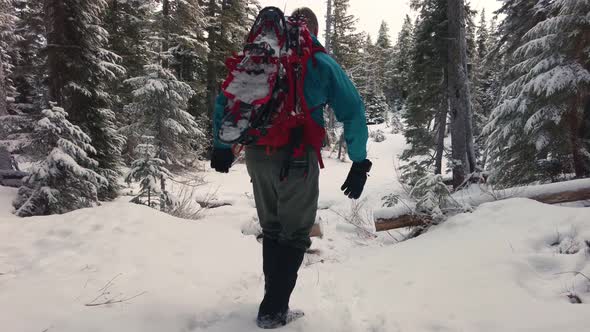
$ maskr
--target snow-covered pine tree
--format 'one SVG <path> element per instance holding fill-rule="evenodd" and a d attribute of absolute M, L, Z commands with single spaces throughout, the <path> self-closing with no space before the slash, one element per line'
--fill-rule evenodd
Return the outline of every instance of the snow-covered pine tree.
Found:
<path fill-rule="evenodd" d="M 124 138 L 117 133 L 113 113 L 110 109 L 111 97 L 106 90 L 108 81 L 115 79 L 124 73 L 124 68 L 116 63 L 120 57 L 104 48 L 108 41 L 108 33 L 101 25 L 104 12 L 107 4 L 107 0 L 47 0 L 45 4 L 46 22 L 48 27 L 47 42 L 49 100 L 62 106 L 68 113 L 72 122 L 79 125 L 91 138 L 97 154 L 90 155 L 98 161 L 97 172 L 107 178 L 109 183 L 99 193 L 99 199 L 111 199 L 116 197 L 119 186 L 117 182 L 120 172 L 119 168 L 122 164 L 121 151 Z"/>
<path fill-rule="evenodd" d="M 140 190 L 139 195 L 132 201 L 139 204 L 144 204 L 154 208 L 159 205 L 160 211 L 166 211 L 167 206 L 169 206 L 171 201 L 163 180 L 172 175 L 166 167 L 166 161 L 155 157 L 155 147 L 149 141 L 153 140 L 153 137 L 144 137 L 145 143 L 137 146 L 138 152 L 141 156 L 139 159 L 135 159 L 131 165 L 131 169 L 126 176 L 126 183 L 139 182 L 140 186 Z"/>
<path fill-rule="evenodd" d="M 127 107 L 135 113 L 138 120 L 134 125 L 134 129 L 142 134 L 154 137 L 155 157 L 164 160 L 166 164 L 180 166 L 184 165 L 183 157 L 193 150 L 193 144 L 198 137 L 203 135 L 193 116 L 186 111 L 188 102 L 194 92 L 189 85 L 178 80 L 171 71 L 156 63 L 145 66 L 145 75 L 129 79 L 125 81 L 133 87 L 134 102 Z"/>
<path fill-rule="evenodd" d="M 129 79 L 125 81 L 133 87 L 134 102 L 128 105 L 128 109 L 136 114 L 139 120 L 133 126 L 134 131 L 151 138 L 149 145 L 143 144 L 143 150 L 140 157 L 132 162 L 132 170 L 127 177 L 127 181 L 139 181 L 142 186 L 142 194 L 160 193 L 160 209 L 165 212 L 170 202 L 166 188 L 166 179 L 170 174 L 167 167 L 174 166 L 184 166 L 184 157 L 192 151 L 197 144 L 196 140 L 203 135 L 193 116 L 186 111 L 188 103 L 194 92 L 188 84 L 178 80 L 170 70 L 163 67 L 158 63 L 145 66 L 145 75 Z M 157 190 L 156 178 L 161 189 Z M 150 198 L 147 203 L 151 205 Z"/>
<path fill-rule="evenodd" d="M 170 62 L 164 62 L 164 66 L 173 70 L 178 79 L 189 84 L 195 92 L 189 103 L 188 112 L 196 116 L 207 117 L 209 112 L 206 107 L 206 66 L 208 49 L 205 31 L 209 23 L 205 13 L 205 7 L 197 0 L 170 0 L 163 2 L 162 10 L 157 13 L 157 19 L 160 23 L 159 28 L 163 43 L 163 50 L 170 53 Z"/>
<path fill-rule="evenodd" d="M 205 16 L 204 9 L 197 0 L 176 0 L 170 14 L 170 52 L 172 56 L 171 66 L 174 70 L 179 80 L 189 83 L 196 82 L 197 78 L 195 75 L 197 67 L 203 64 L 208 49 L 206 44 L 205 35 L 205 29 L 208 22 Z"/>
<path fill-rule="evenodd" d="M 473 103 L 474 119 L 477 124 L 485 124 L 486 119 L 486 108 L 485 103 L 492 97 L 486 95 L 486 90 L 488 71 L 485 62 L 488 53 L 487 42 L 489 38 L 489 34 L 486 21 L 485 10 L 482 10 L 476 32 L 475 51 L 472 57 L 472 76 L 471 74 L 473 93 Z M 476 136 L 479 134 L 476 130 Z"/>
<path fill-rule="evenodd" d="M 484 170 L 487 159 L 487 153 L 485 147 L 486 135 L 483 134 L 483 129 L 488 122 L 491 112 L 495 105 L 497 98 L 499 83 L 499 72 L 500 64 L 496 61 L 488 56 L 493 43 L 495 25 L 488 27 L 486 19 L 485 10 L 482 10 L 476 34 L 476 50 L 473 61 L 472 89 L 474 138 L 480 164 Z"/>
<path fill-rule="evenodd" d="M 155 4 L 155 0 L 113 0 L 109 2 L 104 14 L 103 27 L 108 31 L 108 49 L 121 56 L 119 64 L 126 69 L 126 76 L 110 82 L 109 91 L 117 99 L 113 108 L 118 113 L 121 108 L 130 101 L 131 95 L 129 91 L 125 91 L 125 85 L 122 83 L 126 77 L 134 77 L 139 75 L 143 70 L 143 66 L 149 63 L 150 58 L 149 54 L 148 41 L 149 25 L 152 17 Z"/>
<path fill-rule="evenodd" d="M 11 76 L 15 61 L 14 46 L 19 37 L 15 35 L 15 25 L 17 21 L 16 13 L 13 0 L 0 0 L 0 116 L 8 114 L 9 102 L 13 102 L 16 95 L 16 91 Z"/>
<path fill-rule="evenodd" d="M 332 34 L 330 38 L 332 51 L 332 55 L 337 62 L 348 72 L 355 71 L 357 66 L 365 64 L 365 60 L 360 57 L 360 53 L 364 40 L 364 34 L 356 32 L 356 26 L 357 19 L 353 15 L 348 13 L 349 5 L 349 0 L 333 0 L 333 19 Z"/>
<path fill-rule="evenodd" d="M 503 89 L 499 104 L 494 110 L 486 130 L 489 134 L 488 143 L 493 174 L 492 181 L 508 185 L 555 178 L 552 170 L 545 169 L 544 165 L 556 165 L 564 173 L 574 173 L 578 177 L 588 176 L 590 172 L 590 154 L 580 139 L 584 110 L 590 94 L 590 55 L 586 51 L 590 46 L 590 23 L 586 16 L 590 9 L 590 0 L 564 0 L 547 2 L 539 0 L 535 6 L 526 7 L 543 14 L 539 22 L 524 33 L 508 62 L 512 65 L 508 73 L 510 79 Z M 510 36 L 504 36 L 502 40 L 515 40 Z M 510 15 L 507 19 L 521 19 Z M 514 22 L 504 24 L 513 26 Z"/>
<path fill-rule="evenodd" d="M 113 0 L 108 3 L 104 16 L 103 27 L 108 31 L 108 49 L 121 57 L 120 65 L 126 69 L 126 75 L 120 75 L 117 79 L 108 81 L 107 92 L 112 96 L 112 104 L 111 108 L 115 114 L 117 122 L 120 126 L 119 132 L 125 136 L 126 142 L 123 147 L 122 154 L 126 162 L 130 162 L 135 159 L 134 154 L 135 147 L 139 144 L 140 136 L 130 129 L 129 125 L 134 123 L 137 119 L 133 115 L 126 111 L 124 106 L 133 101 L 132 90 L 130 86 L 124 83 L 125 79 L 143 74 L 143 67 L 150 62 L 150 52 L 149 45 L 151 36 L 150 29 L 154 23 L 154 13 L 157 5 L 155 0 Z"/>
<path fill-rule="evenodd" d="M 38 121 L 35 128 L 36 144 L 39 148 L 46 149 L 49 153 L 43 161 L 33 167 L 29 176 L 24 179 L 23 185 L 19 188 L 17 197 L 13 203 L 16 215 L 23 217 L 39 215 L 60 214 L 82 208 L 94 206 L 98 203 L 98 192 L 101 187 L 108 185 L 107 179 L 95 172 L 98 162 L 89 156 L 96 153 L 91 143 L 91 139 L 77 126 L 71 123 L 67 118 L 67 113 L 61 108 L 53 105 L 51 109 L 42 110 L 43 118 Z"/>
<path fill-rule="evenodd" d="M 47 93 L 47 89 L 43 82 L 46 73 L 45 64 L 46 59 L 43 50 L 45 46 L 45 26 L 43 8 L 43 2 L 34 0 L 14 0 L 18 18 L 16 25 L 15 32 L 20 39 L 14 44 L 16 56 L 15 66 L 12 76 L 17 92 L 15 103 L 15 107 L 21 112 L 26 113 L 40 112 L 45 106 L 44 100 Z"/>
<path fill-rule="evenodd" d="M 385 69 L 387 64 L 392 57 L 392 45 L 390 39 L 389 32 L 389 28 L 386 22 L 382 20 L 375 44 L 375 52 L 377 57 L 378 65 L 380 69 L 377 74 L 379 89 L 382 91 L 384 91 L 386 87 L 386 75 L 387 71 L 383 69 Z"/>
<path fill-rule="evenodd" d="M 104 14 L 103 26 L 108 31 L 108 49 L 121 57 L 120 65 L 125 67 L 127 76 L 132 77 L 138 76 L 143 70 L 143 66 L 147 64 L 150 59 L 147 40 L 149 32 L 149 28 L 155 8 L 156 0 L 110 0 Z"/>
<path fill-rule="evenodd" d="M 527 32 L 539 22 L 545 19 L 547 16 L 548 3 L 554 0 L 504 0 L 501 8 L 497 12 L 498 15 L 504 15 L 505 17 L 498 26 L 498 31 L 499 39 L 491 51 L 493 54 L 498 53 L 505 56 L 513 53 L 515 49 L 519 47 L 523 37 Z"/>
<path fill-rule="evenodd" d="M 399 108 L 404 104 L 409 93 L 411 68 L 413 52 L 415 47 L 414 42 L 414 28 L 410 18 L 407 14 L 397 38 L 397 41 L 393 48 L 391 57 L 386 65 L 386 86 L 384 91 L 387 99 L 390 104 L 397 102 Z"/>
<path fill-rule="evenodd" d="M 380 60 L 382 60 L 382 49 L 377 45 L 373 43 L 369 34 L 363 46 L 363 52 L 361 56 L 363 60 L 363 65 L 358 67 L 353 73 L 352 79 L 357 87 L 362 98 L 363 98 L 366 110 L 367 123 L 381 123 L 385 121 L 389 107 L 384 96 L 380 78 L 381 73 L 383 72 L 380 66 Z"/>
<path fill-rule="evenodd" d="M 408 96 L 406 100 L 406 111 L 403 115 L 406 126 L 404 135 L 409 146 L 402 154 L 401 159 L 407 163 L 400 168 L 402 181 L 413 184 L 428 173 L 441 174 L 446 128 L 448 106 L 446 88 L 447 75 L 446 66 L 448 37 L 447 24 L 447 5 L 446 0 L 417 0 L 410 3 L 413 9 L 418 11 L 418 15 L 414 30 L 414 46 L 411 52 L 411 71 L 408 76 L 409 80 Z"/>

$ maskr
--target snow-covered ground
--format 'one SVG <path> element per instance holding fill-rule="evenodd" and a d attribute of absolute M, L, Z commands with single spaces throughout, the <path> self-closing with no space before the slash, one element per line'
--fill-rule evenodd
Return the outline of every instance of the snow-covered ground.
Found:
<path fill-rule="evenodd" d="M 397 233 L 380 233 L 375 239 L 344 221 L 353 204 L 339 190 L 351 164 L 326 158 L 326 169 L 322 170 L 319 219 L 325 234 L 324 239 L 315 239 L 313 247 L 322 253 L 307 256 L 291 305 L 306 311 L 306 316 L 283 329 L 290 331 L 587 331 L 590 324 L 589 304 L 570 304 L 568 295 L 575 295 L 585 303 L 590 301 L 590 255 L 590 209 L 544 205 L 527 199 L 512 199 L 484 204 L 470 214 L 459 215 L 415 239 L 396 244 Z M 203 196 L 212 193 L 233 205 L 208 210 L 200 221 L 190 221 L 174 218 L 149 208 L 126 203 L 127 198 L 95 208 L 76 211 L 65 215 L 19 219 L 10 214 L 10 203 L 17 190 L 0 187 L 0 330 L 14 332 L 136 332 L 258 331 L 253 320 L 263 291 L 260 246 L 253 237 L 241 235 L 242 227 L 256 216 L 246 166 L 237 164 L 227 176 L 208 171 L 205 175 L 207 184 L 198 189 Z M 386 142 L 370 144 L 369 155 L 374 164 L 362 201 L 358 203 L 361 215 L 370 218 L 372 211 L 380 208 L 382 195 L 401 191 L 393 166 L 394 157 L 405 146 L 401 135 L 387 135 Z"/>

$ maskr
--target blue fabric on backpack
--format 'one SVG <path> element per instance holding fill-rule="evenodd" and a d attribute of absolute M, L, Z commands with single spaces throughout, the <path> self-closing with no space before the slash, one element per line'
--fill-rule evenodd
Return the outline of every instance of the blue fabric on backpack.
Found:
<path fill-rule="evenodd" d="M 316 61 L 315 66 L 310 58 L 304 85 L 304 92 L 309 108 L 313 110 L 312 118 L 323 127 L 324 123 L 323 109 L 326 104 L 331 106 L 338 121 L 342 122 L 344 126 L 344 135 L 350 159 L 355 162 L 363 161 L 367 156 L 366 146 L 368 139 L 368 131 L 365 114 L 365 106 L 356 88 L 343 70 L 332 57 L 319 51 L 315 56 Z M 228 99 L 221 93 L 216 100 L 213 121 L 213 132 L 218 133 L 224 114 L 224 109 Z M 219 142 L 216 134 L 214 134 L 214 148 L 230 148 L 231 146 Z M 320 45 L 317 38 L 313 37 L 315 45 Z"/>

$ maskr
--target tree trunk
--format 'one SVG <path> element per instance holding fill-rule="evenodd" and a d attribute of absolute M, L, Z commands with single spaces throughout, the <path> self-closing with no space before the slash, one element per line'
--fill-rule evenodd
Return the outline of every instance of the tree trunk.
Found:
<path fill-rule="evenodd" d="M 45 5 L 46 21 L 48 24 L 47 42 L 48 88 L 49 98 L 51 102 L 56 102 L 59 106 L 64 106 L 63 91 L 65 83 L 62 53 L 65 45 L 65 36 L 66 12 L 65 5 L 63 0 L 47 0 Z"/>
<path fill-rule="evenodd" d="M 207 43 L 210 50 L 208 56 L 206 74 L 206 87 L 207 91 L 206 96 L 206 106 L 210 113 L 210 117 L 212 120 L 215 106 L 215 100 L 218 92 L 217 83 L 216 57 L 218 52 L 217 47 L 217 33 L 213 24 L 210 24 L 207 28 Z M 209 20 L 214 20 L 216 13 L 216 0 L 209 0 L 206 14 Z M 213 130 L 210 127 L 209 130 Z"/>
<path fill-rule="evenodd" d="M 437 115 L 437 134 L 435 164 L 435 174 L 442 174 L 442 161 L 444 154 L 444 141 L 446 132 L 446 128 L 448 112 L 448 97 L 447 95 L 445 102 L 441 103 L 442 106 Z M 448 70 L 444 69 L 444 78 L 445 85 L 448 80 Z"/>
<path fill-rule="evenodd" d="M 4 68 L 4 60 L 1 53 L 0 54 L 0 116 L 8 114 L 7 107 L 6 81 L 5 79 Z"/>
<path fill-rule="evenodd" d="M 170 27 L 170 4 L 169 0 L 163 0 L 162 4 L 163 28 L 163 37 L 162 41 L 161 50 L 163 53 L 167 53 L 169 49 L 170 45 L 169 38 L 171 25 Z M 162 67 L 168 68 L 169 64 L 168 58 L 168 54 L 162 58 Z"/>
<path fill-rule="evenodd" d="M 477 158 L 475 152 L 473 133 L 473 115 L 471 99 L 470 94 L 469 85 L 467 82 L 467 94 L 470 96 L 466 98 L 467 108 L 466 117 L 466 135 L 467 153 L 467 157 L 469 164 L 469 173 L 472 173 L 478 171 L 477 162 Z"/>
<path fill-rule="evenodd" d="M 467 72 L 467 62 L 465 26 L 464 0 L 448 0 L 447 5 L 448 29 L 448 94 L 451 119 L 453 171 L 453 185 L 456 190 L 464 182 L 466 175 L 471 172 L 470 162 L 471 154 L 468 150 L 473 148 L 473 139 L 468 137 L 472 134 L 468 121 L 471 121 L 470 110 L 470 95 Z"/>
<path fill-rule="evenodd" d="M 327 54 L 332 54 L 332 41 L 331 43 L 332 35 L 332 26 L 333 22 L 332 7 L 332 0 L 327 0 L 326 16 L 325 39 L 325 44 L 324 46 Z M 337 139 L 335 131 L 336 124 L 336 120 L 335 115 L 333 110 L 328 106 L 325 111 L 328 112 L 328 120 L 326 124 L 327 139 L 329 144 L 335 144 Z"/>
<path fill-rule="evenodd" d="M 331 45 L 332 23 L 332 0 L 327 0 L 326 22 L 325 41 L 325 49 L 328 54 L 331 54 Z"/>
<path fill-rule="evenodd" d="M 344 134 L 341 134 L 339 141 L 339 145 L 338 158 L 339 160 L 343 160 L 342 157 L 344 146 L 345 141 Z"/>
<path fill-rule="evenodd" d="M 160 179 L 161 185 L 160 204 L 160 210 L 164 212 L 166 209 L 167 202 L 166 197 L 166 180 L 164 176 L 162 175 Z"/>

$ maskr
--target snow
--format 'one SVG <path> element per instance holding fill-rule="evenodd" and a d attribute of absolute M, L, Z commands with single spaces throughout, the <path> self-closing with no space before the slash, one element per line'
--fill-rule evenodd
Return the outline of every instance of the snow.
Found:
<path fill-rule="evenodd" d="M 416 239 L 398 243 L 393 232 L 370 237 L 342 219 L 352 214 L 352 203 L 338 190 L 351 165 L 331 158 L 325 154 L 326 169 L 322 170 L 319 221 L 323 226 L 324 238 L 315 240 L 312 248 L 320 251 L 320 255 L 307 255 L 292 300 L 292 307 L 304 310 L 306 315 L 281 331 L 583 331 L 590 325 L 587 304 L 570 304 L 567 295 L 575 294 L 585 303 L 590 303 L 590 282 L 581 275 L 565 272 L 578 271 L 590 277 L 590 249 L 585 242 L 590 240 L 590 209 L 546 205 L 522 198 L 482 204 L 473 213 L 458 215 Z M 202 219 L 195 221 L 178 219 L 146 207 L 127 203 L 128 196 L 99 207 L 79 210 L 63 215 L 19 219 L 11 215 L 10 201 L 16 196 L 16 189 L 0 187 L 0 324 L 6 332 L 51 331 L 69 332 L 92 331 L 159 332 L 163 331 L 206 332 L 258 331 L 254 319 L 263 291 L 260 244 L 252 237 L 241 234 L 242 226 L 251 222 L 256 215 L 245 165 L 237 163 L 227 175 L 208 171 L 203 174 L 207 184 L 197 188 L 198 197 L 212 197 L 233 205 L 207 210 Z M 353 204 L 362 216 L 369 216 L 381 206 L 381 198 L 388 193 L 403 193 L 393 168 L 394 158 L 404 147 L 404 138 L 384 131 L 388 140 L 368 145 L 373 167 L 363 199 Z M 92 306 L 109 300 L 125 302 Z"/>
<path fill-rule="evenodd" d="M 263 72 L 259 74 L 249 73 L 244 70 L 234 70 L 232 73 L 234 77 L 230 84 L 227 86 L 226 91 L 235 96 L 237 100 L 250 104 L 256 101 L 264 98 L 270 94 L 271 92 L 270 78 L 276 75 L 279 66 L 275 64 L 260 64 L 255 66 L 257 70 L 262 70 Z"/>

